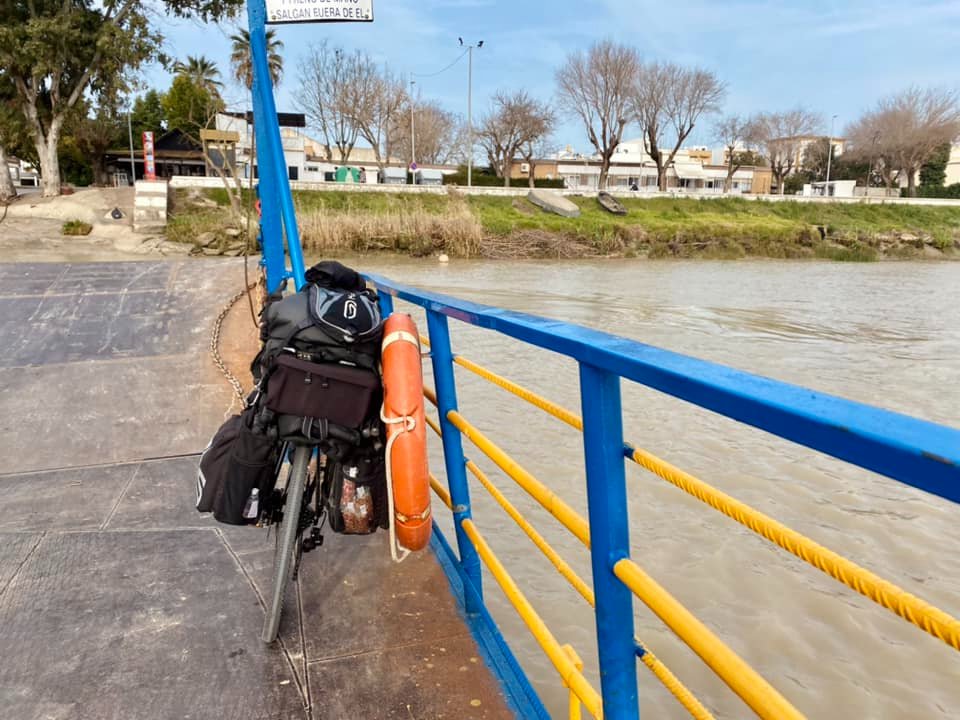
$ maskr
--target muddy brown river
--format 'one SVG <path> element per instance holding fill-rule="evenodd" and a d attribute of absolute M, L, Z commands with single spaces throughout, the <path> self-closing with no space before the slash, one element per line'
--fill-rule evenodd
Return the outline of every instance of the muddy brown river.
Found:
<path fill-rule="evenodd" d="M 682 262 L 452 262 L 365 259 L 356 264 L 406 283 L 473 300 L 589 326 L 664 348 L 957 427 L 960 423 L 960 263 Z M 651 474 L 627 464 L 632 557 L 810 718 L 960 718 L 960 654 Z M 960 507 L 635 385 L 623 383 L 625 437 L 951 613 L 960 617 Z M 508 394 L 458 368 L 461 411 L 576 508 L 586 513 L 581 438 L 575 431 Z M 598 688 L 593 613 L 476 482 L 471 487 L 477 524 L 560 641 L 572 643 L 587 663 L 587 674 Z M 451 320 L 455 350 L 579 412 L 576 365 L 568 359 Z M 751 711 L 641 604 L 636 602 L 636 633 L 719 718 L 753 717 Z M 487 601 L 554 717 L 566 717 L 566 694 L 555 672 L 489 576 L 484 577 Z M 478 461 L 583 577 L 590 579 L 588 552 L 467 442 L 467 454 Z M 689 717 L 642 664 L 638 664 L 642 716 L 649 718 Z M 432 466 L 442 474 L 441 458 L 435 453 Z"/>

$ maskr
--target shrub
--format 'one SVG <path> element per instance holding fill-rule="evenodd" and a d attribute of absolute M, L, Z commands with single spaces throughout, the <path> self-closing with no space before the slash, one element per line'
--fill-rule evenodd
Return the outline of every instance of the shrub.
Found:
<path fill-rule="evenodd" d="M 91 224 L 78 220 L 71 220 L 64 223 L 62 227 L 62 234 L 68 236 L 84 236 L 89 235 L 93 228 Z"/>
<path fill-rule="evenodd" d="M 503 187 L 503 178 L 499 178 L 488 168 L 475 168 L 472 173 L 472 185 L 480 187 Z M 444 185 L 450 185 L 467 186 L 467 166 L 460 166 L 456 174 L 444 175 Z M 536 179 L 534 185 L 538 188 L 562 189 L 565 185 L 562 179 L 549 180 L 543 179 Z M 527 178 L 512 178 L 510 187 L 525 188 L 529 186 Z"/>
<path fill-rule="evenodd" d="M 948 186 L 922 186 L 918 187 L 918 197 L 931 198 L 960 199 L 960 183 L 955 183 Z"/>

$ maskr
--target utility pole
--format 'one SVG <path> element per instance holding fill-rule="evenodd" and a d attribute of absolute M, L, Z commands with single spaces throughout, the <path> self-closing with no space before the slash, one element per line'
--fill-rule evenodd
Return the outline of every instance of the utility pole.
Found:
<path fill-rule="evenodd" d="M 416 163 L 415 140 L 415 111 L 414 88 L 416 81 L 412 79 L 412 74 L 411 72 L 410 87 L 410 112 L 411 134 L 411 171 L 413 171 L 413 167 Z"/>
<path fill-rule="evenodd" d="M 475 47 L 479 49 L 483 47 L 484 41 L 480 40 L 476 45 L 472 44 L 468 45 L 468 131 L 467 136 L 468 146 L 467 150 L 468 154 L 468 188 L 472 186 L 472 171 L 473 149 L 474 145 L 473 140 L 472 109 L 472 52 Z M 459 38 L 460 45 L 463 46 L 463 39 Z"/>
<path fill-rule="evenodd" d="M 838 115 L 834 114 L 831 119 L 830 136 L 828 139 L 828 154 L 826 174 L 826 181 L 824 191 L 825 196 L 830 196 L 830 180 L 831 162 L 833 151 L 832 137 L 834 130 L 834 122 Z"/>
<path fill-rule="evenodd" d="M 472 171 L 473 149 L 474 144 L 473 137 L 472 112 L 472 56 L 473 44 L 468 49 L 468 188 L 472 187 Z"/>
<path fill-rule="evenodd" d="M 132 130 L 131 110 L 128 105 L 128 132 L 130 155 L 130 159 L 131 179 L 130 184 L 134 186 L 136 178 L 135 169 L 134 150 Z"/>

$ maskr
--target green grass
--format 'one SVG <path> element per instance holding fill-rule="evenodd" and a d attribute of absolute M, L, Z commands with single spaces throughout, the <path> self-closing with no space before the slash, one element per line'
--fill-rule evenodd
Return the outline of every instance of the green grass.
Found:
<path fill-rule="evenodd" d="M 377 218 L 382 217 L 383 232 L 378 237 L 379 247 L 405 248 L 406 243 L 388 242 L 388 236 L 412 217 L 420 218 L 414 227 L 426 226 L 428 217 L 436 217 L 433 250 L 444 247 L 444 219 L 455 215 L 462 221 L 465 206 L 478 223 L 490 255 L 548 255 L 555 253 L 629 256 L 731 258 L 753 256 L 784 258 L 814 257 L 866 261 L 882 256 L 905 257 L 922 254 L 925 243 L 955 255 L 960 247 L 960 207 L 755 201 L 738 198 L 697 199 L 683 198 L 630 198 L 622 200 L 629 215 L 615 216 L 602 209 L 594 197 L 571 197 L 582 210 L 579 218 L 564 218 L 544 211 L 520 197 L 327 191 L 296 191 L 293 195 L 301 218 L 327 218 L 326 222 L 352 222 L 364 232 L 377 235 Z M 219 189 L 206 192 L 221 205 L 227 204 L 226 192 Z M 901 234 L 914 234 L 921 239 L 914 243 L 898 239 Z M 360 248 L 356 238 L 348 243 Z"/>
<path fill-rule="evenodd" d="M 89 235 L 92 231 L 92 225 L 83 221 L 77 220 L 70 220 L 62 224 L 62 234 L 66 236 L 84 236 Z"/>

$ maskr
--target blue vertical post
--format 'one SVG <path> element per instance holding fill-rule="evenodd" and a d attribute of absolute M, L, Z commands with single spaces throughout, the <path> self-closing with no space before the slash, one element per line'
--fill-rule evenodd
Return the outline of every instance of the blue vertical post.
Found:
<path fill-rule="evenodd" d="M 384 319 L 388 318 L 393 312 L 394 308 L 393 297 L 381 288 L 378 288 L 378 299 L 381 316 Z"/>
<path fill-rule="evenodd" d="M 629 532 L 623 450 L 622 414 L 619 376 L 581 363 L 580 368 L 580 384 L 591 544 L 591 558 L 596 604 L 595 613 L 604 715 L 607 720 L 637 720 L 639 716 L 632 593 L 613 573 L 613 564 L 629 555 Z"/>
<path fill-rule="evenodd" d="M 476 589 L 476 596 L 471 598 L 471 593 L 464 592 L 467 613 L 476 613 L 481 609 L 477 604 L 482 604 L 482 577 L 480 559 L 469 538 L 463 530 L 461 522 L 472 517 L 465 462 L 460 431 L 447 420 L 447 412 L 458 409 L 453 361 L 447 317 L 435 311 L 427 310 L 427 319 L 434 379 L 441 425 L 445 466 L 452 503 L 455 528 L 461 566 L 466 576 Z"/>
<path fill-rule="evenodd" d="M 271 155 L 268 127 L 268 116 L 265 112 L 262 100 L 262 77 L 254 66 L 252 98 L 258 161 L 257 166 L 261 204 L 261 217 L 260 222 L 264 261 L 266 266 L 268 292 L 276 292 L 285 276 L 285 264 L 282 222 L 279 205 L 275 200 L 279 195 L 271 161 L 260 162 Z M 258 45 L 265 47 L 265 8 L 263 0 L 251 0 L 247 5 L 248 22 L 251 40 L 251 52 L 255 57 Z"/>
<path fill-rule="evenodd" d="M 266 12 L 264 0 L 249 0 L 247 4 L 254 83 L 253 94 L 258 153 L 266 162 L 257 162 L 261 183 L 261 200 L 263 208 L 264 234 L 264 250 L 267 267 L 268 290 L 273 291 L 287 275 L 283 253 L 283 237 L 285 229 L 287 251 L 290 257 L 292 273 L 297 289 L 303 287 L 305 270 L 294 208 L 283 150 L 267 57 L 265 32 Z M 268 209 L 272 217 L 267 220 Z M 279 223 L 282 216 L 283 228 Z"/>

